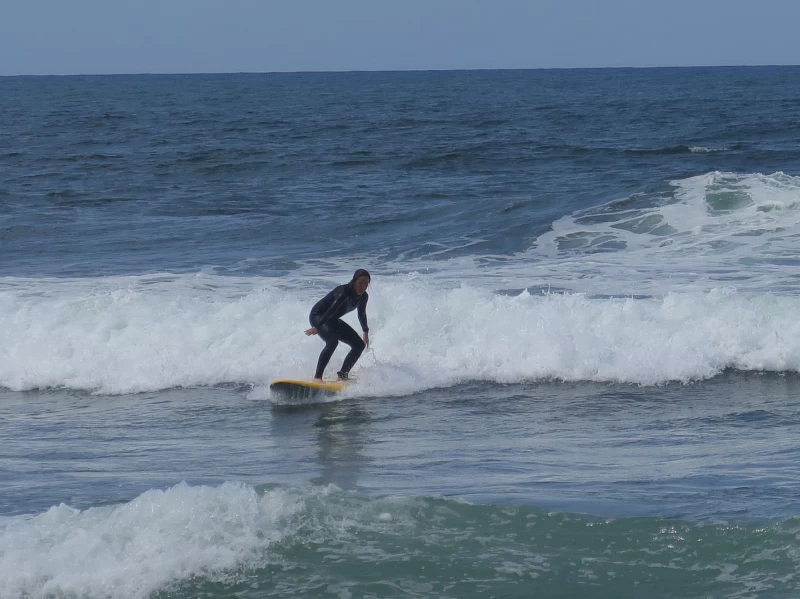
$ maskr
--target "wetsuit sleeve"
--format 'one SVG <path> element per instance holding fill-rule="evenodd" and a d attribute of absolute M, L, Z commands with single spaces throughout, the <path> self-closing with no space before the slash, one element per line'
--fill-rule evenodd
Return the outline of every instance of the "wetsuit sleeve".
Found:
<path fill-rule="evenodd" d="M 364 332 L 368 332 L 369 328 L 367 322 L 366 307 L 368 300 L 368 295 L 365 291 L 363 295 L 363 300 L 359 302 L 357 312 L 359 321 Z"/>
<path fill-rule="evenodd" d="M 318 317 L 316 326 L 317 328 L 323 326 L 339 309 L 342 302 L 346 299 L 345 286 L 339 286 L 331 292 L 332 300 L 328 308 L 322 315 Z"/>

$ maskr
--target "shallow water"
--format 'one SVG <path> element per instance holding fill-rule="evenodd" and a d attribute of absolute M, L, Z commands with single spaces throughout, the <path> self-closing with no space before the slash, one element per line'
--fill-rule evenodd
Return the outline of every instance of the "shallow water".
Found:
<path fill-rule="evenodd" d="M 589 383 L 469 384 L 399 397 L 352 397 L 321 404 L 290 406 L 250 399 L 248 387 L 182 389 L 107 397 L 64 391 L 5 393 L 0 401 L 4 423 L 2 462 L 9 475 L 3 484 L 2 561 L 7 595 L 27 589 L 35 596 L 51 588 L 84 596 L 144 596 L 161 588 L 159 596 L 269 596 L 295 593 L 337 597 L 345 589 L 357 595 L 482 596 L 487 592 L 515 596 L 538 590 L 558 596 L 747 596 L 771 588 L 778 597 L 796 593 L 797 552 L 795 546 L 798 448 L 794 440 L 800 419 L 797 376 L 728 373 L 707 382 L 652 387 Z M 195 582 L 181 582 L 185 572 L 194 572 Z"/>

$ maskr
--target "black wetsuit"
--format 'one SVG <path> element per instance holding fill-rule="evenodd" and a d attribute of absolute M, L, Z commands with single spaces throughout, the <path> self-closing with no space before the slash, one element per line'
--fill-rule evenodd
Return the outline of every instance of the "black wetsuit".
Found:
<path fill-rule="evenodd" d="M 337 287 L 313 306 L 309 318 L 310 324 L 317 329 L 319 336 L 327 343 L 319 357 L 315 378 L 322 378 L 323 373 L 335 350 L 340 340 L 351 347 L 338 374 L 340 378 L 346 378 L 365 348 L 365 343 L 352 327 L 341 320 L 342 316 L 357 308 L 359 321 L 364 332 L 368 331 L 366 312 L 366 307 L 368 300 L 368 295 L 366 291 L 360 296 L 356 294 L 352 282 Z"/>

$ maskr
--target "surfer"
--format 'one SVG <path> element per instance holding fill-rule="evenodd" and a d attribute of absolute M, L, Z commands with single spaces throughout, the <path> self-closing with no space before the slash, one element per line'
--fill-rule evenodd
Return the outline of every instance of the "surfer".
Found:
<path fill-rule="evenodd" d="M 349 283 L 337 287 L 315 304 L 310 313 L 309 320 L 312 327 L 304 331 L 307 336 L 319 334 L 326 344 L 319 357 L 314 381 L 321 382 L 326 367 L 340 340 L 351 347 L 350 351 L 345 358 L 341 369 L 337 374 L 339 380 L 348 380 L 349 373 L 363 351 L 369 344 L 369 329 L 367 324 L 366 307 L 368 300 L 367 288 L 372 278 L 365 269 L 357 269 Z M 341 320 L 342 316 L 357 308 L 360 325 L 363 331 L 363 341 L 353 328 Z"/>

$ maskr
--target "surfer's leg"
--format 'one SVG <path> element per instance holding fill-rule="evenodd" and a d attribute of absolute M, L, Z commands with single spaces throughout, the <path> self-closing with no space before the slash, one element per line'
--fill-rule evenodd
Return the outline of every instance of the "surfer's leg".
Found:
<path fill-rule="evenodd" d="M 355 330 L 343 321 L 339 320 L 337 324 L 337 338 L 342 341 L 352 348 L 345 358 L 341 369 L 337 374 L 340 379 L 347 379 L 350 371 L 357 361 L 365 348 L 365 343 Z"/>
<path fill-rule="evenodd" d="M 327 344 L 320 354 L 314 379 L 322 379 L 324 371 L 330 360 L 338 344 L 338 336 L 335 330 L 331 330 L 331 326 L 327 323 L 318 329 L 318 334 Z"/>

